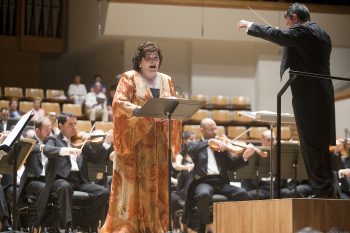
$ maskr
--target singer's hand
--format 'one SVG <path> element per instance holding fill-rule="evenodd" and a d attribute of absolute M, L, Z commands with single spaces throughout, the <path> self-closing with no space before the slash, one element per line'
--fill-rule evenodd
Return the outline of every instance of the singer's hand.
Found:
<path fill-rule="evenodd" d="M 246 29 L 250 27 L 253 22 L 248 21 L 244 20 L 240 20 L 237 24 L 237 30 L 240 31 L 242 29 Z"/>

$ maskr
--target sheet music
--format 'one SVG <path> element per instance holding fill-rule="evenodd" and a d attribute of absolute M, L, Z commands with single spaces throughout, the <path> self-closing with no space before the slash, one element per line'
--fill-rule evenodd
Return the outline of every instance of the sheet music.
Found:
<path fill-rule="evenodd" d="M 29 154 L 32 150 L 36 143 L 36 141 L 32 139 L 27 138 L 23 138 L 18 141 L 18 145 L 21 147 L 17 160 L 17 170 L 19 170 L 24 164 Z M 0 173 L 11 174 L 12 174 L 13 170 L 12 172 L 13 166 L 9 166 L 13 164 L 13 157 L 8 153 L 7 153 L 0 157 Z"/>
<path fill-rule="evenodd" d="M 27 124 L 31 117 L 33 111 L 31 110 L 22 116 L 20 120 L 19 120 L 15 126 L 10 132 L 4 141 L 1 145 L 1 146 L 4 145 L 8 147 L 11 147 L 14 142 L 16 138 L 24 128 L 26 124 Z"/>
<path fill-rule="evenodd" d="M 276 122 L 277 120 L 277 114 L 278 113 L 269 111 L 263 110 L 261 111 L 252 112 L 248 111 L 239 111 L 239 113 L 243 115 L 258 121 L 267 122 Z M 281 121 L 282 123 L 286 123 L 295 124 L 295 119 L 293 114 L 287 113 L 281 113 Z"/>

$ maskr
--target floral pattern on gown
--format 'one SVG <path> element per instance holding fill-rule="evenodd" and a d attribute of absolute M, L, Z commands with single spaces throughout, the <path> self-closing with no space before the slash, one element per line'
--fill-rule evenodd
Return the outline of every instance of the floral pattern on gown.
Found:
<path fill-rule="evenodd" d="M 115 152 L 113 172 L 113 178 L 109 204 L 109 208 L 105 224 L 101 229 L 101 233 L 162 233 L 167 230 L 168 222 L 168 162 L 167 158 L 168 142 L 168 121 L 157 118 L 132 117 L 135 106 L 141 106 L 149 99 L 153 97 L 149 87 L 138 72 L 133 70 L 124 73 L 119 82 L 116 93 L 113 100 L 113 104 Z M 164 97 L 177 96 L 170 77 L 162 73 L 158 73 L 158 78 L 160 78 L 160 98 Z M 182 121 L 177 120 L 172 120 L 172 151 L 174 155 L 179 151 L 181 142 Z"/>

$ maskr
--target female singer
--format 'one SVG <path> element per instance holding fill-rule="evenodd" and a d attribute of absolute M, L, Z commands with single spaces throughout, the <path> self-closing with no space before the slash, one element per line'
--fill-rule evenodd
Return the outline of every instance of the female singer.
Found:
<path fill-rule="evenodd" d="M 133 59 L 133 69 L 122 74 L 112 103 L 114 122 L 114 134 L 116 155 L 114 159 L 114 168 L 108 215 L 105 223 L 101 230 L 102 233 L 118 232 L 139 233 L 162 233 L 166 231 L 168 222 L 168 169 L 167 158 L 168 124 L 166 120 L 155 118 L 134 117 L 133 113 L 152 98 L 176 97 L 176 93 L 171 78 L 167 75 L 157 71 L 162 61 L 162 54 L 158 46 L 152 42 L 145 42 L 138 47 Z M 172 125 L 172 149 L 174 154 L 179 152 L 181 141 L 181 121 L 173 120 Z"/>

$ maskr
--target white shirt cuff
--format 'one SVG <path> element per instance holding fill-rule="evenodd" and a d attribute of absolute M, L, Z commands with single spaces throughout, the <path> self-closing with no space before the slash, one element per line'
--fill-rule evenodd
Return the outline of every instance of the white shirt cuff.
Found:
<path fill-rule="evenodd" d="M 254 22 L 249 22 L 246 29 L 246 31 L 247 33 L 249 29 L 253 23 Z"/>
<path fill-rule="evenodd" d="M 111 144 L 107 143 L 108 142 L 103 142 L 103 146 L 107 151 L 111 146 Z"/>

